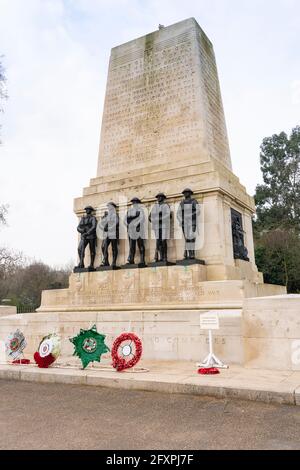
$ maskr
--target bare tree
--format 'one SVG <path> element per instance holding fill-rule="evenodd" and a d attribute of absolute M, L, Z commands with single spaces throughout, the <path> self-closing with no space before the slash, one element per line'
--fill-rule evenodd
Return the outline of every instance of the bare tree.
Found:
<path fill-rule="evenodd" d="M 11 286 L 12 279 L 13 279 L 20 268 L 24 263 L 24 258 L 21 252 L 15 252 L 4 247 L 0 247 L 0 303 L 2 299 L 6 298 L 10 290 Z"/>
<path fill-rule="evenodd" d="M 2 225 L 6 225 L 7 223 L 6 216 L 8 212 L 8 205 L 6 205 L 2 204 L 1 206 L 0 204 L 0 226 Z"/>
<path fill-rule="evenodd" d="M 0 56 L 0 101 L 8 98 L 6 87 L 6 80 L 5 71 L 3 66 L 1 60 L 3 56 Z M 0 108 L 1 110 L 3 109 L 1 108 Z"/>
<path fill-rule="evenodd" d="M 3 247 L 0 247 L 0 272 L 11 272 L 16 270 L 22 263 L 24 259 L 22 253 L 13 251 Z"/>
<path fill-rule="evenodd" d="M 68 286 L 69 271 L 68 268 L 53 268 L 39 261 L 31 261 L 29 264 L 25 263 L 19 267 L 15 273 L 11 278 L 10 285 L 6 295 L 13 300 L 14 304 L 23 309 L 29 308 L 28 312 L 38 307 L 41 301 L 41 291 L 49 289 L 57 289 L 64 288 Z"/>
<path fill-rule="evenodd" d="M 62 267 L 51 267 L 41 262 L 33 260 L 26 259 L 22 253 L 0 246 L 0 303 L 5 298 L 11 299 L 12 303 L 17 306 L 19 311 L 31 311 L 40 305 L 42 291 L 48 289 L 58 289 L 68 287 L 68 279 L 74 263 L 70 263 Z M 6 224 L 6 217 L 8 210 L 8 205 L 0 205 L 0 225 Z"/>
<path fill-rule="evenodd" d="M 1 60 L 3 56 L 0 56 L 0 113 L 3 112 L 3 101 L 8 98 L 6 87 L 6 78 L 4 68 L 2 64 Z M 0 131 L 1 129 L 1 124 L 0 126 Z M 0 139 L 0 143 L 1 145 L 1 141 Z"/>

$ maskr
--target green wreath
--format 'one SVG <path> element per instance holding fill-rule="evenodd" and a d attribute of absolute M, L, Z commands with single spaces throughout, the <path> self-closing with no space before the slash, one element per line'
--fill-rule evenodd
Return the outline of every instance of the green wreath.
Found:
<path fill-rule="evenodd" d="M 98 333 L 97 329 L 95 324 L 91 329 L 87 330 L 80 329 L 80 333 L 76 336 L 70 339 L 74 346 L 74 351 L 73 356 L 78 356 L 82 362 L 83 370 L 87 367 L 89 363 L 94 361 L 101 362 L 101 356 L 110 350 L 104 342 L 106 335 Z"/>

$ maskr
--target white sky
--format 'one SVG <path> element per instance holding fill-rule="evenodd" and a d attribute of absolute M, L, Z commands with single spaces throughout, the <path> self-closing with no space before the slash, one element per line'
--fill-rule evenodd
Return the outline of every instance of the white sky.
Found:
<path fill-rule="evenodd" d="M 72 211 L 73 198 L 81 195 L 83 189 L 96 174 L 101 119 L 110 49 L 117 45 L 156 30 L 159 23 L 168 25 L 192 16 L 197 20 L 214 44 L 217 59 L 234 171 L 252 195 L 261 178 L 259 164 L 259 147 L 263 138 L 283 130 L 288 132 L 300 122 L 300 0 L 0 0 L 0 53 L 5 55 L 4 60 L 8 81 L 9 100 L 5 104 L 5 113 L 1 116 L 3 144 L 0 148 L 0 203 L 10 204 L 9 227 L 0 231 L 0 244 L 23 251 L 27 255 L 54 265 L 60 265 L 76 259 L 77 236 L 76 231 L 77 220 Z"/>

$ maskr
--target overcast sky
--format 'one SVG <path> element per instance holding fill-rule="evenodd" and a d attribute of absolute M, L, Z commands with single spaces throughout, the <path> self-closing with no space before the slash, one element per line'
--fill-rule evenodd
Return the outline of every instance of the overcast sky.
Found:
<path fill-rule="evenodd" d="M 0 203 L 9 203 L 9 227 L 0 231 L 0 244 L 23 251 L 27 255 L 54 265 L 60 265 L 76 259 L 76 218 L 72 211 L 73 198 L 81 195 L 82 190 L 96 174 L 101 119 L 110 49 L 117 45 L 156 30 L 159 23 L 169 25 L 189 17 L 195 17 L 214 44 L 217 59 L 234 170 L 251 195 L 261 178 L 259 164 L 259 147 L 263 138 L 283 130 L 288 132 L 300 122 L 300 0 L 0 0 L 0 55 L 4 54 L 9 99 L 5 104 L 5 113 L 0 116 L 3 144 L 0 148 Z"/>

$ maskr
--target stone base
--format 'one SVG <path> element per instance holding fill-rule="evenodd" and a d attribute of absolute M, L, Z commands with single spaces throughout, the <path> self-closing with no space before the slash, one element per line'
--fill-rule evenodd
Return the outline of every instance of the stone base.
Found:
<path fill-rule="evenodd" d="M 121 266 L 122 269 L 133 269 L 142 268 L 140 269 L 146 268 L 149 266 L 144 263 L 140 263 L 134 264 L 127 263 Z"/>
<path fill-rule="evenodd" d="M 97 269 L 96 267 L 96 271 L 114 271 L 119 270 L 122 268 L 119 266 L 114 266 L 110 265 L 104 266 L 105 265 L 101 266 L 100 265 Z"/>
<path fill-rule="evenodd" d="M 144 359 L 165 360 L 190 360 L 198 362 L 204 359 L 208 350 L 208 338 L 207 331 L 200 330 L 199 313 L 218 310 L 221 328 L 213 333 L 215 354 L 228 364 L 242 364 L 246 361 L 258 366 L 267 367 L 264 361 L 269 361 L 268 368 L 291 368 L 287 354 L 283 347 L 288 347 L 279 335 L 296 340 L 299 328 L 300 295 L 292 310 L 285 305 L 291 305 L 291 296 L 266 297 L 265 299 L 250 299 L 256 297 L 285 294 L 286 290 L 283 286 L 275 286 L 247 280 L 207 281 L 207 266 L 199 263 L 188 265 L 167 265 L 159 266 L 154 262 L 155 269 L 115 269 L 111 266 L 100 267 L 96 272 L 79 272 L 71 274 L 69 289 L 43 291 L 41 306 L 36 313 L 13 315 L 0 319 L 0 339 L 5 339 L 7 335 L 18 328 L 24 332 L 28 344 L 25 353 L 33 355 L 42 337 L 54 331 L 62 337 L 62 357 L 72 362 L 73 346 L 68 340 L 81 330 L 96 324 L 99 331 L 107 335 L 107 345 L 111 347 L 113 340 L 123 331 L 133 331 L 143 340 Z M 287 330 L 278 329 L 276 325 L 285 315 L 288 322 Z M 236 268 L 247 277 L 248 263 L 242 262 Z M 262 310 L 262 321 L 257 313 L 258 309 Z M 245 312 L 243 321 L 243 307 Z"/>
<path fill-rule="evenodd" d="M 184 266 L 188 266 L 198 264 L 205 265 L 205 261 L 198 259 L 181 259 L 183 260 L 178 260 L 176 261 L 176 265 Z"/>
<path fill-rule="evenodd" d="M 70 277 L 70 287 L 66 289 L 43 291 L 40 312 L 74 311 L 141 310 L 170 310 L 212 308 L 241 308 L 243 298 L 282 294 L 286 293 L 285 287 L 276 286 L 242 280 L 214 281 L 207 281 L 207 266 L 200 264 L 182 266 L 178 265 L 162 266 L 155 263 L 150 265 L 156 269 L 115 269 L 111 266 L 98 268 L 97 272 L 73 273 Z"/>
<path fill-rule="evenodd" d="M 300 370 L 300 295 L 284 295 L 249 299 L 244 300 L 243 319 L 243 330 L 245 354 L 245 360 L 249 367 L 258 368 L 265 368 L 283 370 Z"/>
<path fill-rule="evenodd" d="M 97 270 L 94 268 L 89 268 L 91 267 L 84 268 L 74 267 L 73 272 L 76 273 L 80 273 L 93 272 Z"/>
<path fill-rule="evenodd" d="M 207 331 L 200 330 L 199 314 L 208 310 L 192 310 L 182 309 L 177 311 L 164 310 L 144 311 L 106 311 L 98 312 L 84 311 L 19 314 L 0 320 L 0 336 L 4 339 L 11 332 L 19 328 L 25 335 L 27 342 L 27 346 L 24 352 L 26 357 L 32 357 L 43 337 L 50 333 L 58 333 L 62 338 L 62 351 L 60 359 L 72 364 L 78 363 L 78 359 L 72 356 L 74 348 L 68 339 L 78 334 L 81 328 L 87 329 L 96 323 L 98 331 L 107 335 L 105 342 L 110 349 L 115 338 L 123 332 L 134 332 L 140 337 L 143 343 L 143 359 L 164 360 L 186 360 L 198 362 L 204 359 L 208 352 L 208 338 Z M 216 354 L 229 364 L 243 364 L 242 319 L 242 309 L 221 309 L 219 315 L 221 328 L 214 333 L 214 345 Z"/>
<path fill-rule="evenodd" d="M 175 263 L 167 261 L 156 261 L 148 263 L 148 267 L 163 267 L 174 266 L 175 264 Z"/>
<path fill-rule="evenodd" d="M 25 357 L 33 356 L 42 337 L 54 331 L 63 338 L 61 360 L 74 365 L 73 348 L 68 338 L 76 335 L 82 328 L 87 329 L 96 323 L 98 331 L 107 335 L 107 344 L 110 348 L 114 340 L 120 333 L 127 331 L 135 332 L 143 341 L 143 359 L 180 361 L 185 360 L 197 362 L 203 360 L 208 351 L 208 338 L 207 331 L 200 330 L 199 314 L 217 309 L 220 322 L 220 329 L 213 332 L 213 345 L 215 354 L 228 365 L 242 364 L 249 368 L 289 371 L 300 371 L 300 295 L 280 295 L 261 298 L 244 298 L 234 306 L 229 307 L 229 302 L 225 300 L 208 304 L 200 303 L 198 307 L 180 306 L 154 308 L 150 305 L 134 310 L 127 305 L 121 309 L 108 304 L 106 308 L 80 307 L 58 307 L 48 311 L 6 316 L 0 319 L 0 336 L 2 340 L 18 328 L 25 334 L 28 345 L 25 351 Z M 91 272 L 89 276 L 96 275 Z"/>
<path fill-rule="evenodd" d="M 234 259 L 237 260 L 248 262 L 250 262 L 250 259 L 247 257 L 242 258 L 237 256 L 234 256 Z"/>

